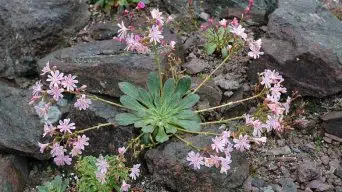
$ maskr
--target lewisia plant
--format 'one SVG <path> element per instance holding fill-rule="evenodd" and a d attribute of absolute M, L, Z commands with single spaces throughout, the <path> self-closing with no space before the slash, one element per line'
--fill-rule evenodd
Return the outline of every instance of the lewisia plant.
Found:
<path fill-rule="evenodd" d="M 49 151 L 57 165 L 70 165 L 73 158 L 82 155 L 82 151 L 89 145 L 89 139 L 84 133 L 102 127 L 132 125 L 141 130 L 140 134 L 129 142 L 127 147 L 118 147 L 118 160 L 125 162 L 124 154 L 129 150 L 137 151 L 136 146 L 150 148 L 167 141 L 171 138 L 178 139 L 194 149 L 188 153 L 186 159 L 194 169 L 199 169 L 203 166 L 218 168 L 222 174 L 226 174 L 230 168 L 232 151 L 244 152 L 250 149 L 253 144 L 259 145 L 266 142 L 266 136 L 271 132 L 282 133 L 287 127 L 284 117 L 289 113 L 290 104 L 292 99 L 283 97 L 286 93 L 286 88 L 282 86 L 284 80 L 279 73 L 268 69 L 259 74 L 260 80 L 255 95 L 239 100 L 204 109 L 196 110 L 194 108 L 200 98 L 196 93 L 213 75 L 221 67 L 238 52 L 244 51 L 245 46 L 249 47 L 247 55 L 257 60 L 261 54 L 261 40 L 255 40 L 245 32 L 243 27 L 236 18 L 229 23 L 224 19 L 215 24 L 214 20 L 201 27 L 207 32 L 209 38 L 206 47 L 209 54 L 219 51 L 224 59 L 196 88 L 191 88 L 191 78 L 186 76 L 167 78 L 162 69 L 160 55 L 172 54 L 175 49 L 175 41 L 168 42 L 164 40 L 163 29 L 172 20 L 172 16 L 166 17 L 157 9 L 152 9 L 146 23 L 146 27 L 138 29 L 132 26 L 127 26 L 123 21 L 118 24 L 120 28 L 117 35 L 114 39 L 126 44 L 126 50 L 138 54 L 154 55 L 157 71 L 149 74 L 147 82 L 147 90 L 127 82 L 122 82 L 118 84 L 124 95 L 120 97 L 120 103 L 109 101 L 93 95 L 87 94 L 85 84 L 79 87 L 77 77 L 71 74 L 64 74 L 55 67 L 50 67 L 49 63 L 44 67 L 41 74 L 45 81 L 38 81 L 33 87 L 32 99 L 30 103 L 35 105 L 36 112 L 45 123 L 43 137 L 47 137 L 50 142 L 38 144 L 41 152 Z M 116 124 L 108 123 L 100 124 L 89 128 L 79 129 L 71 119 L 64 119 L 54 124 L 50 122 L 48 116 L 50 108 L 66 95 L 64 94 L 74 94 L 77 99 L 73 106 L 80 110 L 85 110 L 92 104 L 92 100 L 102 101 L 117 107 L 124 108 L 126 112 L 116 115 Z M 261 101 L 255 113 L 209 122 L 201 122 L 200 113 L 209 112 L 224 107 L 246 102 L 251 100 Z M 111 168 L 106 158 L 100 156 L 93 165 L 97 167 L 94 175 L 100 184 L 106 184 L 108 177 L 108 172 Z M 202 126 L 217 124 L 226 124 L 230 121 L 244 119 L 245 123 L 237 130 L 222 129 L 222 133 L 201 131 Z M 184 138 L 183 134 L 200 134 L 212 136 L 212 144 L 204 148 L 199 148 Z M 140 174 L 140 164 L 136 164 L 128 171 L 130 179 L 135 180 Z M 117 182 L 121 183 L 121 191 L 128 191 L 130 187 L 126 178 Z M 141 4 L 134 11 L 142 10 L 146 7 Z"/>

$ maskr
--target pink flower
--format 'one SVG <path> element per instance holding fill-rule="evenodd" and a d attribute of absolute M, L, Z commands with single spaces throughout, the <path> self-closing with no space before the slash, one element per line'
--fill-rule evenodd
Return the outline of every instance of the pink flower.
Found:
<path fill-rule="evenodd" d="M 42 97 L 43 96 L 32 96 L 30 100 L 29 105 L 31 105 Z"/>
<path fill-rule="evenodd" d="M 292 100 L 291 97 L 288 97 L 285 103 L 282 103 L 283 106 L 285 110 L 285 114 L 286 116 L 289 112 L 290 106 Z"/>
<path fill-rule="evenodd" d="M 139 169 L 141 165 L 142 164 L 137 164 L 132 166 L 134 167 L 132 169 L 131 167 L 131 172 L 129 176 L 134 180 L 136 180 L 137 176 L 138 178 L 140 174 L 140 169 Z"/>
<path fill-rule="evenodd" d="M 222 140 L 225 146 L 229 141 L 229 140 L 231 133 L 230 131 L 223 131 L 220 136 L 220 137 Z"/>
<path fill-rule="evenodd" d="M 215 155 L 214 157 L 214 155 L 210 155 L 210 158 L 204 158 L 204 165 L 207 167 L 211 167 L 215 165 L 216 168 L 218 168 L 220 164 L 220 157 Z"/>
<path fill-rule="evenodd" d="M 131 187 L 131 185 L 126 183 L 124 180 L 123 182 L 120 189 L 122 192 L 128 192 L 130 187 Z"/>
<path fill-rule="evenodd" d="M 241 25 L 236 26 L 238 27 L 233 26 L 232 28 L 231 26 L 231 32 L 236 35 L 241 37 L 241 38 L 245 40 L 247 39 L 247 34 L 243 31 L 245 31 L 245 27 L 244 29 Z"/>
<path fill-rule="evenodd" d="M 245 152 L 244 151 L 249 149 L 250 147 L 248 137 L 248 135 L 243 135 L 245 136 L 240 135 L 238 139 L 233 139 L 234 143 L 235 143 L 234 147 L 241 152 Z"/>
<path fill-rule="evenodd" d="M 169 15 L 166 21 L 166 23 L 169 23 L 173 21 L 174 19 L 175 18 L 171 15 Z"/>
<path fill-rule="evenodd" d="M 52 136 L 54 131 L 55 131 L 56 127 L 55 128 L 52 124 L 48 123 L 45 123 L 44 126 L 44 130 L 43 137 L 45 137 L 47 135 Z"/>
<path fill-rule="evenodd" d="M 34 107 L 36 112 L 40 118 L 46 118 L 50 107 L 50 104 L 48 103 L 46 104 L 39 104 Z"/>
<path fill-rule="evenodd" d="M 118 37 L 123 39 L 127 37 L 127 33 L 129 30 L 130 29 L 126 28 L 126 25 L 125 27 L 123 20 L 121 24 L 117 24 L 117 25 L 120 29 L 118 31 L 119 34 Z"/>
<path fill-rule="evenodd" d="M 60 132 L 65 133 L 67 132 L 72 133 L 72 132 L 70 131 L 75 129 L 75 123 L 70 123 L 69 125 L 70 119 L 64 119 L 62 122 L 60 119 L 59 123 L 60 124 L 56 127 L 60 129 Z"/>
<path fill-rule="evenodd" d="M 237 27 L 239 24 L 238 20 L 234 17 L 234 18 L 231 22 L 230 24 L 234 27 Z"/>
<path fill-rule="evenodd" d="M 282 103 L 276 102 L 278 103 L 271 103 L 267 104 L 267 105 L 272 112 L 272 113 L 276 115 L 280 115 L 283 114 L 284 110 L 285 110 L 281 104 Z"/>
<path fill-rule="evenodd" d="M 192 151 L 188 153 L 187 160 L 188 161 L 190 162 L 189 165 L 193 165 L 195 170 L 198 169 L 200 169 L 200 166 L 203 165 L 204 165 L 203 159 L 205 159 L 198 153 L 196 153 Z"/>
<path fill-rule="evenodd" d="M 127 149 L 125 147 L 121 147 L 119 148 L 118 149 L 118 153 L 122 155 L 126 152 Z"/>
<path fill-rule="evenodd" d="M 254 129 L 253 132 L 253 136 L 261 137 L 263 125 L 262 124 L 259 120 L 254 120 L 252 124 Z"/>
<path fill-rule="evenodd" d="M 227 172 L 230 168 L 230 163 L 232 162 L 230 157 L 222 158 L 222 157 L 220 158 L 221 162 L 221 168 L 220 173 L 226 173 L 227 175 Z"/>
<path fill-rule="evenodd" d="M 272 115 L 271 117 L 269 114 L 268 119 L 266 122 L 266 125 L 265 126 L 268 132 L 272 130 L 273 129 L 279 131 L 280 131 L 282 127 L 279 121 L 277 116 Z"/>
<path fill-rule="evenodd" d="M 82 94 L 80 98 L 78 98 L 74 105 L 74 107 L 79 108 L 79 110 L 85 110 L 90 107 L 88 106 L 93 103 L 92 102 L 91 100 L 86 98 L 86 95 Z"/>
<path fill-rule="evenodd" d="M 48 63 L 47 61 L 46 66 L 44 66 L 44 68 L 42 70 L 43 74 L 42 72 L 41 75 L 45 75 L 47 73 L 51 72 L 50 66 L 49 65 L 49 61 Z"/>
<path fill-rule="evenodd" d="M 249 47 L 251 51 L 249 53 L 248 51 L 248 56 L 249 56 L 255 59 L 261 57 L 259 56 L 264 54 L 265 53 L 260 51 L 261 47 L 261 39 L 260 39 L 256 41 L 253 40 L 249 42 Z"/>
<path fill-rule="evenodd" d="M 49 81 L 50 83 L 50 87 L 53 86 L 58 86 L 64 78 L 63 76 L 64 74 L 59 72 L 58 70 L 54 71 L 51 71 L 46 81 Z"/>
<path fill-rule="evenodd" d="M 98 172 L 96 172 L 96 177 L 101 184 L 105 184 L 106 182 L 106 173 Z"/>
<path fill-rule="evenodd" d="M 63 98 L 62 92 L 65 90 L 62 88 L 57 87 L 59 86 L 52 86 L 48 87 L 51 88 L 46 92 L 54 97 L 52 98 L 55 99 L 57 101 L 61 98 Z"/>
<path fill-rule="evenodd" d="M 160 40 L 164 38 L 161 31 L 159 30 L 157 26 L 153 25 L 149 32 L 150 42 L 154 42 L 156 44 L 157 42 L 160 43 Z"/>
<path fill-rule="evenodd" d="M 170 41 L 170 45 L 171 49 L 175 49 L 175 46 L 176 42 L 174 41 Z"/>
<path fill-rule="evenodd" d="M 164 18 L 160 15 L 162 15 L 162 12 L 159 11 L 159 9 L 153 9 L 151 12 L 151 14 L 152 18 L 156 20 L 157 24 L 160 25 L 158 24 L 162 25 L 164 24 L 164 20 L 163 22 Z"/>
<path fill-rule="evenodd" d="M 70 73 L 69 75 L 64 77 L 64 80 L 60 83 L 64 86 L 63 87 L 67 89 L 67 91 L 74 91 L 77 86 L 76 85 L 77 82 L 78 84 L 78 80 L 75 80 L 76 76 L 72 76 Z"/>
<path fill-rule="evenodd" d="M 32 95 L 35 96 L 39 96 L 41 94 L 42 90 L 42 86 L 41 81 L 37 81 L 33 87 L 32 88 L 33 92 L 32 90 Z"/>
<path fill-rule="evenodd" d="M 109 165 L 105 158 L 104 158 L 101 154 L 97 160 L 96 165 L 99 172 L 102 173 L 106 174 L 109 167 Z"/>
<path fill-rule="evenodd" d="M 221 137 L 216 137 L 212 139 L 213 144 L 211 144 L 212 149 L 215 150 L 218 154 L 218 152 L 222 152 L 224 150 L 225 142 Z"/>
<path fill-rule="evenodd" d="M 58 143 L 55 143 L 55 145 L 54 143 L 50 152 L 50 154 L 54 157 L 59 156 L 63 156 L 66 151 L 66 149 L 63 149 L 65 148 Z"/>
<path fill-rule="evenodd" d="M 71 165 L 72 158 L 71 160 L 70 156 L 66 155 L 62 155 L 54 157 L 54 161 L 57 166 L 70 165 Z"/>
<path fill-rule="evenodd" d="M 84 146 L 88 146 L 89 145 L 88 140 L 89 142 L 89 138 L 84 135 L 81 136 L 83 137 L 79 136 L 78 135 L 77 142 L 76 140 L 73 144 L 73 148 L 71 152 L 72 157 L 73 156 L 76 156 L 80 154 L 82 154 L 82 150 L 84 150 Z"/>
<path fill-rule="evenodd" d="M 140 1 L 137 5 L 136 9 L 140 9 L 138 10 L 143 9 L 145 8 L 145 6 L 144 2 Z"/>
<path fill-rule="evenodd" d="M 252 125 L 254 120 L 254 119 L 251 115 L 247 114 L 244 114 L 245 121 L 246 125 Z"/>
<path fill-rule="evenodd" d="M 38 144 L 40 148 L 40 152 L 43 153 L 44 153 L 45 149 L 49 146 L 49 143 L 43 144 L 39 142 L 38 143 Z"/>
<path fill-rule="evenodd" d="M 261 74 L 262 79 L 261 83 L 263 86 L 264 84 L 266 88 L 271 88 L 271 85 L 274 84 L 280 83 L 284 81 L 284 80 L 280 74 L 279 76 L 279 73 L 274 70 L 272 71 L 268 69 L 267 69 L 262 73 Z"/>
<path fill-rule="evenodd" d="M 234 146 L 232 143 L 228 142 L 226 148 L 222 151 L 224 152 L 226 157 L 230 157 L 232 155 L 230 154 L 233 150 L 233 146 Z"/>
<path fill-rule="evenodd" d="M 222 27 L 226 28 L 224 27 L 227 27 L 227 20 L 225 19 L 221 19 L 223 20 L 219 21 L 219 23 Z"/>
<path fill-rule="evenodd" d="M 129 34 L 125 40 L 126 40 L 127 48 L 126 46 L 125 50 L 130 51 L 137 51 L 139 53 L 145 54 L 149 52 L 150 51 L 148 47 L 145 46 L 139 42 L 141 38 L 140 37 L 139 35 L 130 34 L 130 36 Z"/>

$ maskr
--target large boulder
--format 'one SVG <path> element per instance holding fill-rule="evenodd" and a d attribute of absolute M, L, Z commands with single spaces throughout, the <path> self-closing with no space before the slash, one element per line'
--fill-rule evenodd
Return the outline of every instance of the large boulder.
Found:
<path fill-rule="evenodd" d="M 8 86 L 7 84 L 0 82 L 0 132 L 1 130 L 0 139 L 0 151 L 11 152 L 17 152 L 21 154 L 32 156 L 38 158 L 42 158 L 42 155 L 39 153 L 38 142 L 42 134 L 43 129 L 42 126 L 43 126 L 38 117 L 35 113 L 33 107 L 28 104 L 29 98 L 30 100 L 28 91 Z"/>
<path fill-rule="evenodd" d="M 0 0 L 0 25 L 2 30 L 0 32 L 0 77 L 4 77 L 10 79 L 17 77 L 30 77 L 37 74 L 36 67 L 36 60 L 57 48 L 67 45 L 66 39 L 86 25 L 89 18 L 88 6 L 85 1 L 65 0 L 32 0 L 28 1 L 16 0 L 6 1 L 8 0 Z"/>
<path fill-rule="evenodd" d="M 107 40 L 80 44 L 73 47 L 63 49 L 53 52 L 38 62 L 40 68 L 43 68 L 47 62 L 50 62 L 50 66 L 57 66 L 58 69 L 65 73 L 77 74 L 79 82 L 88 86 L 87 91 L 92 93 L 105 94 L 111 96 L 120 96 L 121 92 L 118 86 L 118 82 L 127 81 L 144 87 L 147 79 L 148 73 L 156 69 L 153 58 L 154 57 L 145 55 L 125 53 L 124 51 L 125 45 L 114 40 Z"/>
<path fill-rule="evenodd" d="M 243 1 L 227 0 L 192 0 L 192 4 L 191 7 L 195 12 L 198 16 L 202 12 L 209 13 L 211 16 L 223 18 L 242 17 L 241 16 L 244 12 L 244 11 L 248 4 L 248 0 Z M 277 6 L 277 0 L 255 0 L 254 2 L 255 4 L 251 12 L 251 18 L 254 23 L 261 24 L 265 24 L 267 21 L 267 17 Z M 175 11 L 179 13 L 185 14 L 189 12 L 189 7 L 188 0 L 161 0 L 165 6 L 169 11 Z"/>
<path fill-rule="evenodd" d="M 185 191 L 190 192 L 205 191 L 212 192 L 217 191 L 224 192 L 235 191 L 241 188 L 249 173 L 249 166 L 247 160 L 239 153 L 232 153 L 232 159 L 231 168 L 227 175 L 219 172 L 219 169 L 202 167 L 200 170 L 195 170 L 190 166 L 186 159 L 186 157 L 191 148 L 180 141 L 170 141 L 154 149 L 152 149 L 146 152 L 145 157 L 149 172 L 151 172 L 153 180 L 175 191 Z M 195 146 L 202 147 L 210 145 L 210 137 L 198 135 L 199 136 L 195 136 L 185 138 Z"/>
<path fill-rule="evenodd" d="M 297 90 L 301 95 L 306 96 L 322 97 L 334 94 L 342 91 L 342 23 L 333 15 L 329 11 L 322 7 L 320 3 L 314 0 L 279 0 L 279 8 L 272 13 L 269 18 L 267 38 L 264 38 L 262 47 L 265 53 L 261 58 L 256 60 L 251 64 L 250 71 L 251 75 L 262 71 L 264 68 L 275 69 L 281 73 L 285 78 L 285 83 L 293 90 Z"/>

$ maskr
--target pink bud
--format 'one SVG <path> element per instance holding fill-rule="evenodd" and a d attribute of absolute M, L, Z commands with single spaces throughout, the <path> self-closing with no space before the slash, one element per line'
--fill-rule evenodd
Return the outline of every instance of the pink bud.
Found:
<path fill-rule="evenodd" d="M 145 6 L 144 2 L 140 1 L 137 5 L 136 9 L 144 9 L 145 7 Z"/>
<path fill-rule="evenodd" d="M 234 26 L 238 26 L 239 24 L 238 20 L 234 17 L 235 18 L 231 21 L 231 25 Z"/>

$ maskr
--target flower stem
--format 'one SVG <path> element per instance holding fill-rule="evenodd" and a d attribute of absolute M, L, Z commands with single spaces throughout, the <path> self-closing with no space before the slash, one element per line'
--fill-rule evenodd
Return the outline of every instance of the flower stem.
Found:
<path fill-rule="evenodd" d="M 209 111 L 220 108 L 233 105 L 235 104 L 242 103 L 246 101 L 252 100 L 257 98 L 263 95 L 264 91 L 262 91 L 262 92 L 254 96 L 239 100 L 230 102 L 217 106 L 209 108 L 198 110 L 193 112 L 199 113 Z"/>
<path fill-rule="evenodd" d="M 173 135 L 181 141 L 185 143 L 186 145 L 191 147 L 194 148 L 199 151 L 203 150 L 203 149 L 192 144 L 192 142 L 190 142 L 184 139 L 178 135 L 176 134 Z"/>
<path fill-rule="evenodd" d="M 204 122 L 200 124 L 202 125 L 217 124 L 221 124 L 226 123 L 230 121 L 241 119 L 245 118 L 243 117 L 245 116 L 240 116 L 231 118 L 227 119 L 224 119 L 216 121 Z"/>
<path fill-rule="evenodd" d="M 96 100 L 106 103 L 119 107 L 123 108 L 127 108 L 126 107 L 120 104 L 110 101 L 109 101 L 105 99 L 103 99 L 97 96 L 91 95 L 86 95 L 93 100 Z"/>
<path fill-rule="evenodd" d="M 214 73 L 226 63 L 226 60 L 227 62 L 229 58 L 230 60 L 230 55 L 229 55 L 213 70 L 197 87 L 191 92 L 194 93 L 198 91 L 198 89 L 199 89 L 209 80 Z"/>
<path fill-rule="evenodd" d="M 182 132 L 194 134 L 207 135 L 218 135 L 220 134 L 209 132 L 204 132 L 190 131 L 185 129 L 177 128 L 177 130 Z"/>
<path fill-rule="evenodd" d="M 96 129 L 100 129 L 99 128 L 111 125 L 115 125 L 112 123 L 103 123 L 105 124 L 100 124 L 95 126 L 84 129 L 82 130 L 76 131 L 72 134 L 77 134 L 75 135 L 82 133 Z"/>
<path fill-rule="evenodd" d="M 159 77 L 160 87 L 161 96 L 163 91 L 162 75 L 161 66 L 160 59 L 156 45 L 153 47 L 154 53 L 154 57 L 156 65 L 157 65 Z"/>

